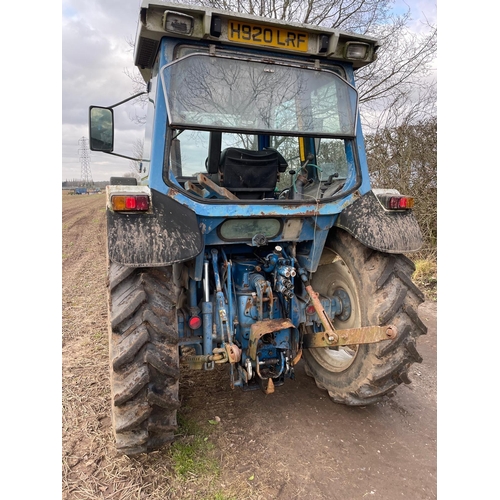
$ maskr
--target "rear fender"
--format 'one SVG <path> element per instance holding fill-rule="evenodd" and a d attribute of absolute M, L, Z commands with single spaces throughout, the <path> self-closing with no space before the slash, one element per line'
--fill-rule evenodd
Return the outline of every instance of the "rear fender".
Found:
<path fill-rule="evenodd" d="M 405 211 L 388 211 L 381 205 L 373 191 L 370 191 L 354 202 L 341 213 L 337 219 L 335 226 L 345 230 L 367 247 L 386 253 L 407 253 L 417 251 L 422 247 L 423 239 L 417 220 L 411 210 Z"/>
<path fill-rule="evenodd" d="M 118 186 L 119 192 L 139 190 L 141 194 L 146 189 L 151 195 L 151 205 L 148 213 L 130 213 L 116 212 L 112 210 L 109 202 L 110 196 L 117 187 L 108 186 L 107 227 L 107 235 L 108 255 L 111 261 L 120 264 L 138 267 L 163 266 L 191 259 L 200 253 L 203 247 L 202 238 L 195 213 L 171 198 L 156 191 L 143 186 Z"/>

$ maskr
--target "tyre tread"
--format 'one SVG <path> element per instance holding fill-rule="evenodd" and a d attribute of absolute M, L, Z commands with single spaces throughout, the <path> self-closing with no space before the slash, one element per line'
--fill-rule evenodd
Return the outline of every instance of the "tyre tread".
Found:
<path fill-rule="evenodd" d="M 177 410 L 180 405 L 178 396 L 179 380 L 179 367 L 176 310 L 176 289 L 172 283 L 172 268 L 132 269 L 110 262 L 108 280 L 110 331 L 110 362 L 113 427 L 117 453 L 131 456 L 157 449 L 173 440 L 177 426 Z"/>
<path fill-rule="evenodd" d="M 382 325 L 394 324 L 398 330 L 398 335 L 395 340 L 374 344 L 367 348 L 366 365 L 358 375 L 353 374 L 351 383 L 343 379 L 342 385 L 336 385 L 336 375 L 319 366 L 315 368 L 314 363 L 306 368 L 306 373 L 314 378 L 318 387 L 326 389 L 334 402 L 355 406 L 372 404 L 394 394 L 394 390 L 398 385 L 411 383 L 408 372 L 413 362 L 422 362 L 422 358 L 418 352 L 416 342 L 419 336 L 427 332 L 427 328 L 418 316 L 417 308 L 424 300 L 424 295 L 411 280 L 415 267 L 412 261 L 403 255 L 387 254 L 368 249 L 345 232 L 338 230 L 328 243 L 330 251 L 337 249 L 350 259 L 353 267 L 359 274 L 365 296 L 371 297 L 371 307 L 368 312 L 370 322 Z M 309 358 L 305 355 L 306 364 Z"/>

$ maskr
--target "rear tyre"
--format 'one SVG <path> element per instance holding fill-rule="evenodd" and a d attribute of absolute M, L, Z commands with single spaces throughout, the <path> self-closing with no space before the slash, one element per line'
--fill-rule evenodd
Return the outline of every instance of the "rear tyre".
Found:
<path fill-rule="evenodd" d="M 138 269 L 110 263 L 108 279 L 110 367 L 112 419 L 117 451 L 121 454 L 133 455 L 158 449 L 173 440 L 177 424 L 179 376 L 179 365 L 176 306 L 178 291 L 173 283 L 171 267 Z"/>
<path fill-rule="evenodd" d="M 387 395 L 391 395 L 396 387 L 403 382 L 409 384 L 408 370 L 413 363 L 423 361 L 416 349 L 416 341 L 419 336 L 426 333 L 427 329 L 418 316 L 417 309 L 425 297 L 410 279 L 415 268 L 412 262 L 402 255 L 383 253 L 367 248 L 344 231 L 338 230 L 328 239 L 317 271 L 312 278 L 312 288 L 323 296 L 349 297 L 350 313 L 335 317 L 334 323 L 335 329 L 350 328 L 373 325 L 396 325 L 398 332 L 396 339 L 372 344 L 334 348 L 320 348 L 304 350 L 303 356 L 306 363 L 306 373 L 314 378 L 319 387 L 326 390 L 334 402 L 350 405 L 365 405 L 379 402 Z"/>

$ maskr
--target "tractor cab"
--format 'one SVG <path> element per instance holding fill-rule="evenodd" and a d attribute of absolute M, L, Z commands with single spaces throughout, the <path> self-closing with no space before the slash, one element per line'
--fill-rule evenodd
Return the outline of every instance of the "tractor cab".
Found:
<path fill-rule="evenodd" d="M 217 10 L 145 1 L 142 6 L 135 49 L 135 62 L 148 86 L 148 118 L 141 181 L 162 192 L 172 189 L 179 193 L 179 200 L 194 208 L 201 203 L 276 204 L 322 203 L 345 198 L 368 182 L 358 112 L 358 94 L 354 84 L 354 70 L 374 61 L 378 44 L 374 39 L 327 28 L 307 26 Z M 103 151 L 112 152 L 113 146 L 109 143 Z M 107 114 L 106 131 L 112 121 Z M 99 150 L 99 143 L 94 139 L 93 147 Z"/>

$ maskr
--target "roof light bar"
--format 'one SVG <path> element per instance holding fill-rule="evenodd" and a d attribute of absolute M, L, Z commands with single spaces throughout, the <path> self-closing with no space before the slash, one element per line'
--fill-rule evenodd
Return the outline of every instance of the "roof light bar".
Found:
<path fill-rule="evenodd" d="M 191 35 L 193 31 L 194 25 L 194 18 L 191 16 L 177 12 L 171 11 L 165 11 L 163 18 L 163 23 L 165 31 L 175 33 L 186 35 Z"/>
<path fill-rule="evenodd" d="M 345 58 L 353 60 L 362 60 L 366 59 L 368 55 L 369 45 L 365 43 L 355 42 L 347 42 L 345 48 Z"/>

